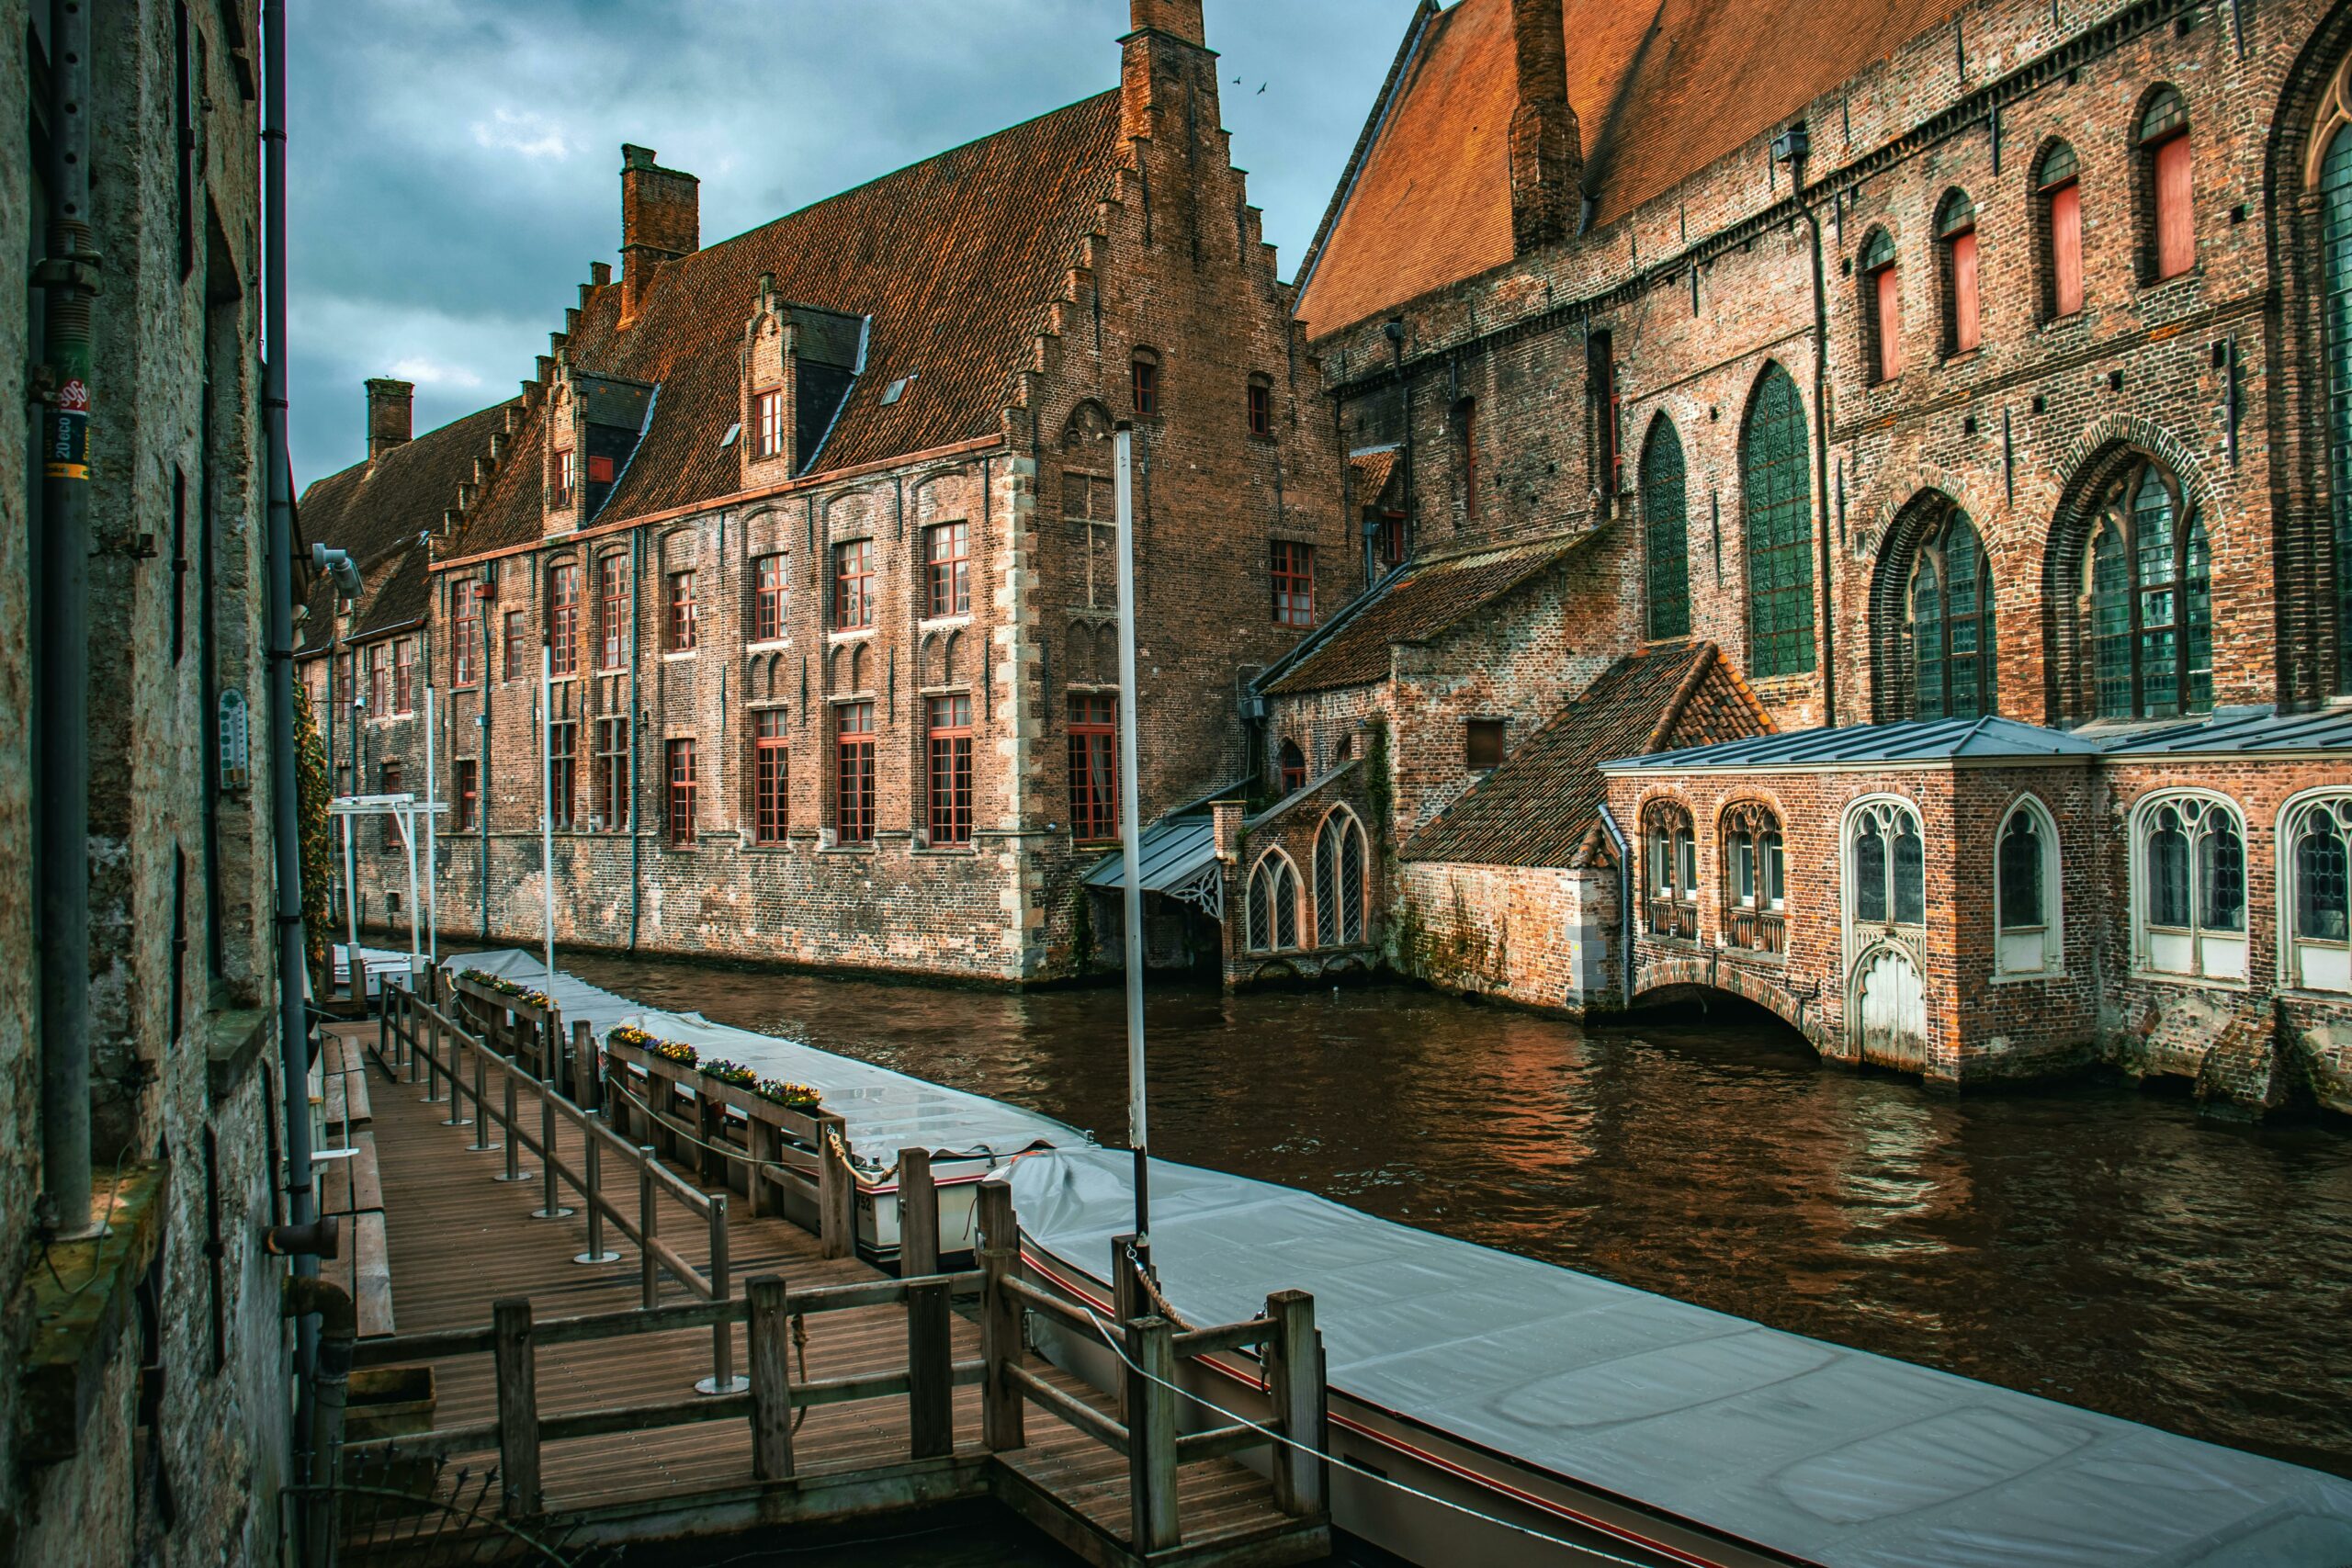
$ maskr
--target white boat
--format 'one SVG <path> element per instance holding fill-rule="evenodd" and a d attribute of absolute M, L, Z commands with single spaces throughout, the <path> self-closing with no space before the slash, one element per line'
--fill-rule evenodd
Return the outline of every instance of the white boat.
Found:
<path fill-rule="evenodd" d="M 1821 1564 L 1835 1568 L 2340 1568 L 2352 1562 L 2352 1481 L 1751 1323 L 1574 1271 L 1392 1224 L 1311 1195 L 1216 1171 L 1152 1162 L 1152 1257 L 1168 1303 L 1196 1325 L 1246 1320 L 1278 1289 L 1310 1291 L 1326 1347 L 1333 1520 L 1342 1529 L 1429 1568 L 1604 1562 L 1652 1565 Z M 1081 1148 L 1034 1153 L 1010 1163 L 1026 1277 L 1108 1321 L 1114 1238 L 1133 1230 L 1129 1153 Z M 1183 1365 L 1186 1391 L 1242 1417 L 1264 1416 L 1253 1359 L 1237 1353 Z M 1030 1331 L 1040 1350 L 1101 1389 L 1115 1387 L 1112 1353 L 1036 1319 Z M 1189 1428 L 1224 1424 L 1231 1416 L 1189 1406 Z"/>

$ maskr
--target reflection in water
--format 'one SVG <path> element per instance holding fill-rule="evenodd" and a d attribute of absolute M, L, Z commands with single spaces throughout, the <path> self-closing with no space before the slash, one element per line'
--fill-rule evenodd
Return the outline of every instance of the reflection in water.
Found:
<path fill-rule="evenodd" d="M 1933 1096 L 1910 1081 L 1826 1066 L 1778 1024 L 1727 1015 L 1586 1033 L 1566 1023 L 1402 987 L 1228 996 L 1208 989 L 1163 990 L 1150 998 L 1153 1140 L 1159 1156 L 1309 1189 L 1385 1217 L 1566 1265 L 1738 1315 L 2351 1474 L 2352 1142 L 2336 1127 L 2227 1131 L 2199 1124 L 2190 1107 L 2107 1081 L 1963 1098 Z M 772 1032 L 1019 1103 L 1125 1142 L 1123 1005 L 1115 989 L 1010 995 L 583 957 L 583 976 L 649 1002 Z"/>

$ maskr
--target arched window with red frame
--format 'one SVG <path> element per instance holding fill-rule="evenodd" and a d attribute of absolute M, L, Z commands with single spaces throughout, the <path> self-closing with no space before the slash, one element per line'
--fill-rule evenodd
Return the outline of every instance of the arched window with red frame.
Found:
<path fill-rule="evenodd" d="M 1277 763 L 1279 795 L 1285 796 L 1306 786 L 1307 776 L 1306 761 L 1301 749 L 1294 740 L 1284 739 L 1279 750 Z"/>
<path fill-rule="evenodd" d="M 2189 119 L 2178 91 L 2165 85 L 2150 96 L 2137 124 L 2136 134 L 2146 214 L 2143 225 L 2143 282 L 2154 283 L 2182 275 L 2194 266 L 2196 247 L 2193 209 L 2193 175 Z"/>
<path fill-rule="evenodd" d="M 1894 379 L 1901 371 L 1900 272 L 1892 238 L 1883 228 L 1872 230 L 1863 244 L 1857 268 L 1860 279 L 1865 359 L 1870 379 L 1874 383 Z"/>
<path fill-rule="evenodd" d="M 1981 319 L 1976 213 L 1972 200 L 1963 191 L 1949 191 L 1938 209 L 1936 230 L 1944 297 L 1943 351 L 1947 357 L 1974 351 L 1981 344 Z"/>
<path fill-rule="evenodd" d="M 2036 171 L 2036 194 L 2043 254 L 2042 313 L 2045 320 L 2057 320 L 2080 312 L 2084 304 L 2082 231 L 2082 200 L 2076 155 L 2069 144 L 2060 141 L 2044 151 Z"/>

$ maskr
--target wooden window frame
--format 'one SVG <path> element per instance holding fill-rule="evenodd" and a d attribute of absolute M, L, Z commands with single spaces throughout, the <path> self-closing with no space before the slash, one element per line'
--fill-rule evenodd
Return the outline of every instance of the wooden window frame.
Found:
<path fill-rule="evenodd" d="M 1261 376 L 1253 374 L 1245 387 L 1245 429 L 1250 437 L 1262 440 L 1272 438 L 1272 382 Z"/>
<path fill-rule="evenodd" d="M 1276 753 L 1276 773 L 1278 797 L 1286 797 L 1306 786 L 1309 772 L 1309 765 L 1304 750 L 1294 739 L 1284 739 Z"/>
<path fill-rule="evenodd" d="M 871 538 L 837 542 L 832 547 L 834 597 L 833 630 L 846 632 L 872 629 L 876 620 L 874 588 L 874 544 Z"/>
<path fill-rule="evenodd" d="M 1164 390 L 1160 359 L 1157 351 L 1138 346 L 1131 353 L 1131 409 L 1136 418 L 1155 418 L 1162 412 Z"/>
<path fill-rule="evenodd" d="M 758 459 L 770 459 L 785 455 L 785 435 L 783 413 L 784 398 L 781 387 L 756 391 L 752 398 L 752 428 L 754 432 L 753 453 Z"/>
<path fill-rule="evenodd" d="M 871 843 L 876 831 L 877 794 L 876 773 L 877 741 L 874 704 L 870 699 L 837 705 L 833 712 L 834 743 L 834 830 L 836 845 Z"/>
<path fill-rule="evenodd" d="M 503 680 L 509 682 L 527 678 L 528 640 L 525 612 L 517 610 L 505 612 L 502 629 Z"/>
<path fill-rule="evenodd" d="M 548 759 L 547 774 L 548 807 L 553 829 L 569 832 L 579 828 L 578 771 L 579 756 L 578 721 L 567 720 L 547 725 Z"/>
<path fill-rule="evenodd" d="M 1785 953 L 1787 903 L 1785 836 L 1777 813 L 1765 802 L 1744 799 L 1726 807 L 1722 818 L 1722 843 L 1724 939 L 1726 946 L 1768 954 Z"/>
<path fill-rule="evenodd" d="M 665 775 L 667 782 L 665 818 L 665 840 L 671 848 L 690 849 L 695 845 L 698 784 L 695 741 L 693 737 L 672 737 L 664 741 Z"/>
<path fill-rule="evenodd" d="M 752 643 L 782 642 L 786 637 L 786 603 L 787 582 L 786 553 L 778 551 L 756 557 L 752 560 Z"/>
<path fill-rule="evenodd" d="M 969 615 L 971 607 L 971 569 L 968 523 L 960 519 L 928 525 L 923 532 L 926 617 L 934 619 Z"/>
<path fill-rule="evenodd" d="M 974 820 L 974 739 L 971 701 L 967 694 L 952 694 L 926 698 L 926 788 L 930 844 L 933 847 L 966 847 L 972 842 Z"/>
<path fill-rule="evenodd" d="M 789 746 L 786 713 L 783 708 L 754 709 L 752 716 L 752 842 L 775 846 L 786 841 L 790 822 L 789 801 Z"/>
<path fill-rule="evenodd" d="M 1982 306 L 1976 209 L 1964 191 L 1949 191 L 1938 208 L 1937 236 L 1939 279 L 1943 298 L 1942 354 L 1948 359 L 1974 352 L 1982 344 Z"/>
<path fill-rule="evenodd" d="M 550 504 L 554 510 L 569 510 L 573 503 L 577 486 L 577 468 L 575 452 L 571 447 L 558 449 L 553 456 L 554 477 L 551 489 Z"/>
<path fill-rule="evenodd" d="M 453 760 L 452 799 L 452 830 L 458 833 L 476 829 L 479 807 L 479 760 L 474 758 L 460 758 Z"/>
<path fill-rule="evenodd" d="M 396 715 L 406 716 L 414 712 L 415 674 L 417 653 L 416 639 L 412 636 L 393 640 L 391 659 L 392 667 L 391 710 Z"/>
<path fill-rule="evenodd" d="M 580 563 L 566 561 L 549 567 L 548 592 L 548 642 L 550 676 L 559 678 L 573 676 L 578 672 L 581 632 L 580 618 L 582 571 Z"/>
<path fill-rule="evenodd" d="M 2148 288 L 2193 272 L 2197 266 L 2192 124 L 2180 92 L 2167 85 L 2149 95 L 2135 123 L 2134 135 L 2143 199 L 2141 283 Z"/>
<path fill-rule="evenodd" d="M 2082 239 L 2082 194 L 2078 157 L 2068 143 L 2060 141 L 2043 151 L 2036 168 L 2035 209 L 2042 266 L 2041 317 L 2044 322 L 2064 320 L 2083 310 L 2086 296 Z"/>
<path fill-rule="evenodd" d="M 1078 842 L 1102 842 L 1117 838 L 1120 832 L 1120 764 L 1118 753 L 1117 696 L 1107 693 L 1070 693 L 1068 700 L 1069 775 L 1072 837 Z"/>
<path fill-rule="evenodd" d="M 667 574 L 666 648 L 669 652 L 691 652 L 698 647 L 698 614 L 695 569 L 688 568 Z"/>
<path fill-rule="evenodd" d="M 597 669 L 602 672 L 624 668 L 627 655 L 627 633 L 629 618 L 627 558 L 621 551 L 607 551 L 596 558 L 597 598 Z"/>
<path fill-rule="evenodd" d="M 1866 237 L 1855 272 L 1860 280 L 1864 330 L 1866 379 L 1871 386 L 1883 385 L 1898 378 L 1903 370 L 1902 342 L 1901 273 L 1898 255 L 1889 231 L 1878 227 Z"/>
<path fill-rule="evenodd" d="M 475 681 L 475 660 L 481 645 L 481 603 L 477 581 L 460 581 L 452 588 L 451 645 L 451 685 L 458 690 L 472 686 Z"/>
<path fill-rule="evenodd" d="M 632 812 L 629 784 L 630 721 L 627 716 L 605 716 L 593 720 L 591 760 L 591 817 L 605 831 L 617 832 L 628 829 Z"/>
<path fill-rule="evenodd" d="M 1314 547 L 1310 543 L 1283 539 L 1271 540 L 1270 570 L 1273 624 L 1303 628 L 1315 625 L 1314 585 Z"/>

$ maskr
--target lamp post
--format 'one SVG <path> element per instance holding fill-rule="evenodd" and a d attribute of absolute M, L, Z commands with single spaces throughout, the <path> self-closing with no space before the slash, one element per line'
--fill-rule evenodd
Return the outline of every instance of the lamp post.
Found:
<path fill-rule="evenodd" d="M 1117 548 L 1119 663 L 1120 693 L 1118 706 L 1119 792 L 1124 895 L 1124 941 L 1128 1056 L 1130 1140 L 1133 1152 L 1136 1243 L 1140 1254 L 1148 1258 L 1148 1100 L 1143 995 L 1144 952 L 1139 877 L 1139 829 L 1136 603 L 1133 486 L 1133 427 L 1128 421 L 1117 424 L 1114 440 L 1114 512 Z"/>

